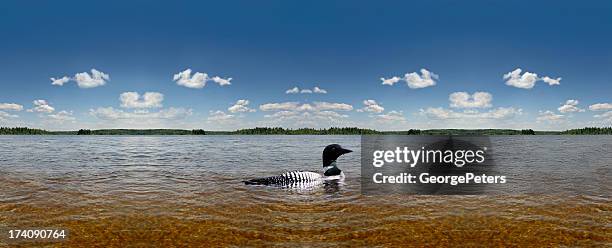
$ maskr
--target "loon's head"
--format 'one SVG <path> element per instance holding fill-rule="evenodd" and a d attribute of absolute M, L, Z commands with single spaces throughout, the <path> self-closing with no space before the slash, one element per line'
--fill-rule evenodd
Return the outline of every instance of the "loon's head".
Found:
<path fill-rule="evenodd" d="M 352 150 L 346 149 L 337 144 L 332 144 L 327 146 L 324 150 L 322 155 L 323 163 L 323 167 L 327 167 L 332 166 L 332 167 L 327 169 L 325 172 L 325 176 L 339 175 L 341 172 L 335 165 L 333 166 L 332 165 L 336 160 L 339 157 L 344 154 L 352 152 Z"/>

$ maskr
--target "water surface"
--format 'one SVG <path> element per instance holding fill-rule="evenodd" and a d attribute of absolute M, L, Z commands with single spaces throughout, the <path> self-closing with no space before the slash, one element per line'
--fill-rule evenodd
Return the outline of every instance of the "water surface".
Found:
<path fill-rule="evenodd" d="M 520 184 L 509 186 L 503 194 L 492 196 L 427 196 L 395 195 L 363 196 L 360 192 L 360 136 L 0 136 L 0 228 L 56 227 L 69 229 L 69 239 L 61 242 L 36 244 L 56 246 L 138 246 L 153 242 L 159 246 L 183 245 L 206 246 L 306 246 L 310 247 L 410 245 L 419 246 L 548 245 L 599 246 L 612 244 L 612 220 L 610 194 L 612 136 L 531 136 L 491 137 L 496 165 L 507 166 L 511 180 L 533 182 L 535 174 L 542 178 L 541 188 L 546 194 L 524 194 Z M 321 170 L 321 150 L 329 143 L 338 143 L 356 152 L 340 157 L 338 164 L 348 177 L 344 182 L 306 190 L 245 186 L 240 180 L 277 174 L 286 170 Z M 10 243 L 27 246 L 33 243 Z M 7 244 L 7 240 L 0 239 L 0 244 Z"/>

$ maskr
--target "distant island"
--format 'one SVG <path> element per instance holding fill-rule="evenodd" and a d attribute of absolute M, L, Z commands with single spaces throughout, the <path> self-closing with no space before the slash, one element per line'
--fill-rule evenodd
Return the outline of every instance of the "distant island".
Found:
<path fill-rule="evenodd" d="M 612 135 L 612 127 L 589 127 L 578 129 L 572 129 L 564 131 L 535 131 L 531 129 L 516 130 L 510 129 L 432 129 L 426 130 L 412 129 L 404 131 L 380 131 L 369 129 L 365 129 L 354 127 L 335 127 L 324 129 L 301 128 L 299 129 L 288 129 L 277 127 L 260 127 L 248 129 L 241 129 L 234 131 L 207 131 L 200 129 L 189 130 L 177 129 L 105 129 L 95 130 L 83 129 L 76 131 L 50 131 L 39 129 L 35 129 L 24 127 L 0 127 L 0 135 Z"/>

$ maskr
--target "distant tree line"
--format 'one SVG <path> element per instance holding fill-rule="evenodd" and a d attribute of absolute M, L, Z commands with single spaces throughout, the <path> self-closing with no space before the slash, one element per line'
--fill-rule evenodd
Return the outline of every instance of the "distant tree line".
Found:
<path fill-rule="evenodd" d="M 536 134 L 534 130 L 530 129 L 523 129 L 520 134 L 523 135 L 534 135 Z"/>
<path fill-rule="evenodd" d="M 341 127 L 343 128 L 335 127 L 324 129 L 303 128 L 297 129 L 288 129 L 277 127 L 269 128 L 271 127 L 258 127 L 250 129 L 241 129 L 230 133 L 230 134 L 245 135 L 357 135 L 376 134 L 380 134 L 381 132 L 369 129 L 363 129 L 355 127 Z"/>
<path fill-rule="evenodd" d="M 191 131 L 192 133 L 190 134 L 195 135 L 206 135 L 206 132 L 202 129 L 195 129 Z"/>
<path fill-rule="evenodd" d="M 303 128 L 297 129 L 287 129 L 279 127 L 259 127 L 248 129 L 242 129 L 234 131 L 206 131 L 202 129 L 187 130 L 177 129 L 102 129 L 98 130 L 82 129 L 75 131 L 49 131 L 24 127 L 16 127 L 12 128 L 4 127 L 0 127 L 0 135 L 462 135 L 466 136 L 475 135 L 557 135 L 561 134 L 566 135 L 612 135 L 612 127 L 591 127 L 561 131 L 535 131 L 531 129 L 516 130 L 510 129 L 434 129 L 426 130 L 412 129 L 405 131 L 379 131 L 354 127 L 335 127 L 324 129 Z"/>
<path fill-rule="evenodd" d="M 418 135 L 422 134 L 422 131 L 418 129 L 409 129 L 411 130 L 403 131 L 386 131 L 380 132 L 380 134 L 395 135 Z"/>
<path fill-rule="evenodd" d="M 25 127 L 16 127 L 12 128 L 4 127 L 0 127 L 0 135 L 38 135 L 49 134 L 49 132 L 45 130 L 39 129 L 33 129 Z"/>
<path fill-rule="evenodd" d="M 537 134 L 534 130 L 528 129 L 519 130 L 507 129 L 435 129 L 425 130 L 411 129 L 407 131 L 392 131 L 382 132 L 385 134 L 411 135 L 463 135 L 467 136 L 472 135 L 533 135 Z"/>
<path fill-rule="evenodd" d="M 91 135 L 92 133 L 92 131 L 88 129 L 80 129 L 77 133 L 77 135 Z"/>
<path fill-rule="evenodd" d="M 597 127 L 585 127 L 587 128 L 576 129 L 572 129 L 561 132 L 561 134 L 580 135 L 611 135 L 612 133 L 612 127 L 599 128 Z"/>
<path fill-rule="evenodd" d="M 75 133 L 78 135 L 204 135 L 207 133 L 201 129 L 188 130 L 174 129 L 146 129 L 142 130 L 136 129 L 107 129 L 95 130 L 85 129 L 81 129 Z"/>

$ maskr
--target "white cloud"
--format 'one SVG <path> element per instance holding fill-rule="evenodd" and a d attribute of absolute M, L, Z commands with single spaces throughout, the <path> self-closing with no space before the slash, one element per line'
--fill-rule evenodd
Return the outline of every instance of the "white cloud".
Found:
<path fill-rule="evenodd" d="M 162 102 L 164 98 L 163 94 L 156 92 L 146 92 L 142 97 L 136 92 L 125 92 L 120 95 L 121 107 L 128 108 L 157 108 L 162 107 Z"/>
<path fill-rule="evenodd" d="M 405 74 L 405 82 L 406 80 L 408 87 L 414 89 L 423 88 L 431 86 L 434 86 L 436 83 L 434 79 L 439 79 L 438 75 L 435 74 L 425 69 L 420 69 L 421 75 L 420 75 L 416 72 Z"/>
<path fill-rule="evenodd" d="M 540 79 L 536 73 L 524 72 L 521 76 L 522 70 L 521 68 L 518 68 L 513 71 L 503 75 L 503 79 L 505 79 L 507 85 L 519 88 L 526 89 L 530 89 L 534 87 L 536 82 L 540 80 L 545 82 L 552 86 L 553 85 L 559 85 L 561 79 L 560 77 L 555 79 L 546 76 Z"/>
<path fill-rule="evenodd" d="M 577 100 L 569 99 L 571 100 L 567 100 L 566 103 L 558 108 L 558 111 L 562 113 L 579 112 L 583 112 L 586 110 L 578 108 L 577 106 L 579 103 L 579 101 Z"/>
<path fill-rule="evenodd" d="M 380 122 L 405 122 L 406 120 L 406 118 L 404 116 L 402 111 L 390 111 L 385 114 L 375 115 L 376 119 Z"/>
<path fill-rule="evenodd" d="M 300 91 L 298 87 L 294 87 L 292 88 L 287 90 L 286 93 L 287 94 L 296 94 L 300 92 Z"/>
<path fill-rule="evenodd" d="M 192 109 L 188 109 L 179 107 L 172 107 L 153 111 L 148 108 L 161 108 L 164 98 L 163 94 L 156 92 L 150 92 L 140 95 L 136 92 L 123 92 L 119 98 L 122 108 L 134 109 L 130 110 L 116 109 L 112 107 L 100 107 L 89 110 L 89 114 L 94 117 L 102 121 L 96 122 L 96 126 L 100 127 L 102 126 L 114 128 L 122 127 L 129 128 L 164 128 L 180 126 L 185 127 L 187 124 L 183 121 L 193 114 Z"/>
<path fill-rule="evenodd" d="M 23 106 L 18 104 L 12 103 L 0 103 L 0 110 L 20 111 L 23 110 Z"/>
<path fill-rule="evenodd" d="M 313 92 L 315 93 L 322 94 L 326 94 L 327 92 L 327 91 L 316 86 L 313 88 Z"/>
<path fill-rule="evenodd" d="M 232 106 L 228 108 L 228 111 L 232 113 L 243 112 L 255 112 L 256 110 L 248 107 L 250 101 L 241 99 L 242 100 L 239 100 Z"/>
<path fill-rule="evenodd" d="M 353 108 L 351 105 L 343 103 L 339 103 L 319 102 L 314 102 L 315 109 L 320 111 L 321 110 L 332 110 L 349 111 L 353 109 Z"/>
<path fill-rule="evenodd" d="M 357 109 L 357 112 L 367 112 L 380 113 L 384 111 L 384 107 L 383 107 L 380 105 L 374 100 L 364 100 L 363 103 L 365 105 L 363 108 L 359 109 Z"/>
<path fill-rule="evenodd" d="M 285 102 L 281 103 L 269 103 L 263 104 L 259 106 L 260 110 L 265 111 L 271 111 L 290 110 L 294 110 L 298 107 L 299 103 L 297 102 Z"/>
<path fill-rule="evenodd" d="M 602 114 L 594 115 L 595 118 L 602 119 L 604 120 L 604 122 L 609 124 L 612 123 L 612 111 L 609 111 Z"/>
<path fill-rule="evenodd" d="M 91 75 L 86 72 L 79 73 L 75 74 L 74 81 L 76 81 L 78 86 L 81 88 L 91 88 L 101 86 L 106 84 L 106 81 L 110 80 L 110 79 L 109 75 L 95 69 L 91 69 Z"/>
<path fill-rule="evenodd" d="M 263 116 L 266 118 L 282 118 L 287 117 L 294 116 L 300 113 L 296 111 L 292 111 L 282 110 L 284 111 L 280 111 L 273 113 L 275 114 L 268 114 Z"/>
<path fill-rule="evenodd" d="M 549 76 L 546 76 L 541 79 L 541 80 L 547 83 L 552 86 L 553 85 L 559 85 L 562 78 L 560 77 L 556 78 L 556 79 L 548 77 Z"/>
<path fill-rule="evenodd" d="M 393 77 L 386 79 L 383 77 L 380 78 L 380 81 L 381 79 L 383 85 L 393 85 L 403 79 L 399 78 L 401 77 L 394 76 Z"/>
<path fill-rule="evenodd" d="M 596 115 L 593 117 L 600 118 L 612 118 L 612 111 L 608 111 L 608 112 L 602 114 Z"/>
<path fill-rule="evenodd" d="M 70 81 L 75 81 L 80 88 L 92 88 L 100 86 L 105 85 L 110 79 L 109 75 L 95 69 L 91 69 L 91 75 L 87 72 L 76 73 L 73 78 L 67 77 L 69 76 L 64 76 L 60 78 L 50 78 L 52 85 L 62 86 Z"/>
<path fill-rule="evenodd" d="M 123 120 L 127 119 L 138 120 L 150 119 L 165 120 L 170 120 L 183 119 L 193 114 L 191 109 L 175 108 L 162 109 L 157 112 L 150 112 L 146 110 L 141 110 L 130 112 L 126 112 L 122 110 L 111 108 L 113 107 L 101 107 L 96 109 L 90 109 L 90 114 L 95 117 L 105 120 Z"/>
<path fill-rule="evenodd" d="M 9 114 L 9 113 L 2 111 L 0 111 L 0 120 L 4 120 L 10 118 L 18 118 L 18 115 Z"/>
<path fill-rule="evenodd" d="M 196 72 L 193 76 L 191 75 L 192 71 L 191 69 L 187 69 L 183 71 L 178 73 L 173 76 L 173 81 L 176 81 L 178 85 L 184 86 L 190 88 L 203 88 L 205 85 L 207 80 L 209 80 L 208 75 L 209 74 L 198 72 Z"/>
<path fill-rule="evenodd" d="M 558 122 L 563 120 L 565 116 L 560 114 L 557 114 L 551 111 L 547 110 L 548 111 L 541 111 L 540 110 L 539 115 L 536 119 L 537 122 L 544 122 L 542 121 L 551 122 Z"/>
<path fill-rule="evenodd" d="M 315 107 L 314 107 L 311 105 L 307 103 L 305 104 L 300 105 L 294 110 L 301 111 L 315 111 Z"/>
<path fill-rule="evenodd" d="M 26 123 L 20 119 L 18 115 L 12 114 L 8 112 L 2 111 L 0 111 L 0 126 L 10 127 L 13 126 L 28 126 L 28 123 Z"/>
<path fill-rule="evenodd" d="M 487 108 L 492 106 L 491 102 L 492 100 L 492 94 L 485 92 L 476 92 L 472 95 L 466 92 L 455 92 L 449 95 L 450 107 L 457 108 Z"/>
<path fill-rule="evenodd" d="M 417 72 L 407 73 L 401 78 L 396 76 L 386 79 L 382 77 L 380 79 L 383 85 L 393 85 L 401 80 L 406 82 L 409 88 L 413 89 L 417 89 L 422 88 L 433 86 L 436 84 L 436 80 L 440 77 L 432 72 L 431 72 L 426 69 L 420 69 L 420 76 Z"/>
<path fill-rule="evenodd" d="M 280 111 L 284 110 L 293 111 L 319 111 L 330 110 L 349 111 L 353 109 L 351 105 L 343 103 L 318 102 L 314 102 L 312 105 L 307 103 L 301 104 L 301 106 L 299 102 L 285 102 L 281 103 L 268 103 L 260 105 L 260 110 L 265 111 Z"/>
<path fill-rule="evenodd" d="M 52 85 L 64 86 L 62 85 L 70 81 L 70 78 L 67 76 L 63 76 L 65 77 L 57 78 L 58 79 L 51 77 L 50 80 L 52 81 Z"/>
<path fill-rule="evenodd" d="M 506 84 L 512 86 L 519 88 L 528 89 L 532 89 L 538 79 L 538 75 L 534 73 L 528 72 L 526 72 L 521 75 L 522 71 L 522 69 L 518 68 L 513 71 L 506 74 L 505 73 L 503 77 L 506 81 L 507 79 Z"/>
<path fill-rule="evenodd" d="M 592 111 L 599 111 L 612 110 L 612 103 L 598 103 L 596 104 L 590 105 L 589 108 Z"/>
<path fill-rule="evenodd" d="M 421 115 L 427 116 L 428 118 L 441 120 L 452 119 L 507 119 L 522 114 L 522 109 L 517 109 L 513 107 L 502 107 L 495 109 L 490 110 L 486 112 L 482 112 L 475 110 L 465 110 L 461 112 L 456 112 L 452 110 L 438 107 L 440 108 L 429 108 L 420 110 Z"/>
<path fill-rule="evenodd" d="M 46 116 L 52 121 L 60 123 L 69 122 L 73 122 L 77 119 L 74 117 L 72 112 L 65 111 L 63 110 L 54 114 L 50 114 Z"/>
<path fill-rule="evenodd" d="M 176 81 L 178 85 L 184 86 L 190 88 L 195 88 L 199 89 L 204 87 L 207 81 L 213 81 L 221 86 L 230 85 L 232 78 L 225 79 L 217 76 L 210 78 L 207 73 L 197 72 L 192 75 L 191 76 L 192 70 L 188 68 L 188 69 L 173 75 L 173 81 Z"/>
<path fill-rule="evenodd" d="M 215 77 L 212 77 L 212 81 L 219 84 L 221 86 L 230 85 L 231 83 L 232 78 L 229 78 L 225 79 L 217 76 L 213 76 Z"/>
<path fill-rule="evenodd" d="M 519 116 L 523 115 L 523 110 L 515 107 L 500 107 L 492 108 L 493 95 L 487 92 L 475 92 L 471 94 L 467 92 L 454 92 L 449 95 L 449 104 L 450 108 L 436 107 L 431 107 L 419 110 L 419 114 L 430 120 L 420 123 L 428 128 L 506 128 L 510 125 L 518 126 Z M 418 118 L 415 123 L 419 123 Z"/>
<path fill-rule="evenodd" d="M 295 94 L 299 93 L 306 94 L 310 94 L 314 93 L 319 94 L 326 94 L 327 92 L 327 91 L 323 89 L 316 86 L 311 90 L 312 89 L 300 89 L 298 86 L 294 87 L 285 91 L 286 94 Z"/>
<path fill-rule="evenodd" d="M 353 109 L 352 105 L 341 103 L 317 102 L 300 104 L 299 102 L 284 102 L 280 103 L 269 103 L 260 105 L 260 110 L 265 111 L 276 111 L 275 113 L 263 115 L 267 119 L 260 124 L 267 125 L 277 125 L 284 124 L 284 126 L 293 127 L 324 127 L 344 125 L 348 125 L 349 121 L 347 121 L 348 115 L 339 113 L 336 111 L 349 111 Z"/>
<path fill-rule="evenodd" d="M 209 121 L 226 121 L 231 119 L 235 117 L 233 116 L 235 115 L 227 114 L 225 112 L 218 110 L 216 111 L 210 111 L 209 113 L 209 117 L 206 119 Z"/>
<path fill-rule="evenodd" d="M 54 108 L 48 104 L 45 100 L 34 100 L 33 102 L 34 108 L 26 110 L 29 112 L 39 112 L 50 113 L 56 110 Z"/>
<path fill-rule="evenodd" d="M 28 126 L 29 124 L 21 120 L 18 115 L 12 114 L 8 112 L 2 111 L 0 111 L 0 126 L 10 127 L 13 126 L 13 127 L 20 126 Z"/>
<path fill-rule="evenodd" d="M 334 111 L 319 111 L 314 114 L 320 117 L 335 118 L 348 118 L 348 115 L 340 114 Z"/>
<path fill-rule="evenodd" d="M 267 119 L 260 124 L 274 126 L 281 125 L 294 128 L 309 127 L 318 127 L 320 128 L 334 126 L 343 126 L 352 125 L 353 123 L 348 120 L 348 115 L 338 113 L 338 112 L 328 110 L 324 111 L 316 111 L 312 112 L 308 111 L 304 112 L 296 111 L 288 111 L 284 110 L 271 114 L 263 115 Z"/>

